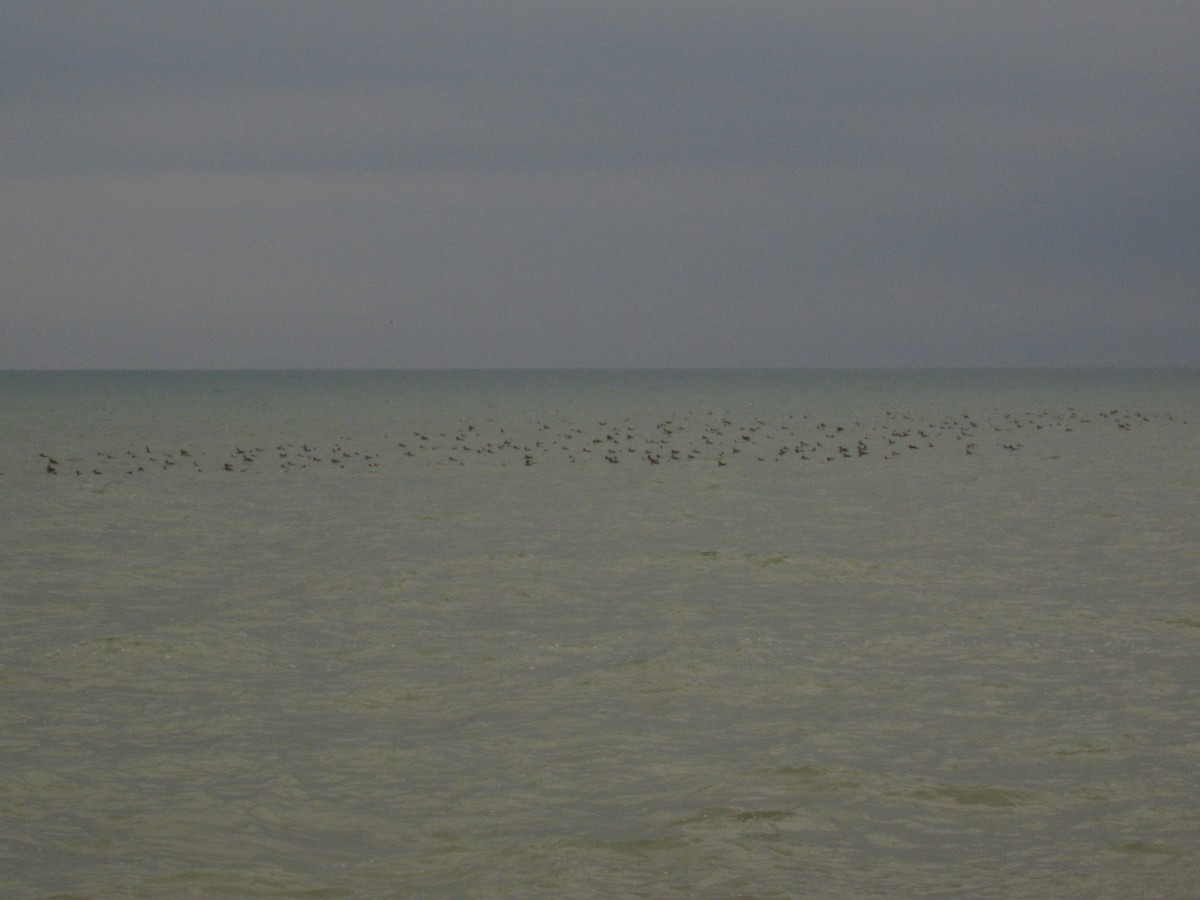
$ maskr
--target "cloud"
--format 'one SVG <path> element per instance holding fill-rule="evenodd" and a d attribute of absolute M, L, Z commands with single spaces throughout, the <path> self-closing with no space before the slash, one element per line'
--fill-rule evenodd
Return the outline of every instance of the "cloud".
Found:
<path fill-rule="evenodd" d="M 10 337 L 0 339 L 0 365 L 474 365 L 1187 364 L 1200 350 L 1196 253 L 1200 157 L 1200 9 L 1192 4 L 1091 2 L 1010 5 L 908 2 L 868 8 L 850 4 L 604 3 L 165 3 L 9 4 L 0 12 L 0 187 L 8 198 L 0 247 Z"/>

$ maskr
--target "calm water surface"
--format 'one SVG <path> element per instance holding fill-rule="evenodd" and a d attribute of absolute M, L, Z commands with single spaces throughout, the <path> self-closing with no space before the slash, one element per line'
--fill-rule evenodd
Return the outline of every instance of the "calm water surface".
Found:
<path fill-rule="evenodd" d="M 1200 881 L 1200 372 L 890 372 L 384 373 L 0 373 L 0 870 L 5 896 L 389 897 L 394 896 L 1196 896 Z"/>

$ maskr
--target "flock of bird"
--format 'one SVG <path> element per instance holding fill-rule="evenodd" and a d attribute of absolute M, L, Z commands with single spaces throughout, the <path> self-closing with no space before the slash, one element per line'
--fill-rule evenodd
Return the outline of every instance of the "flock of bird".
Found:
<path fill-rule="evenodd" d="M 271 443 L 267 446 L 235 446 L 232 450 L 215 452 L 183 447 L 92 450 L 82 454 L 41 452 L 41 462 L 47 474 L 130 476 L 152 471 L 232 472 L 359 469 L 365 471 L 410 464 L 420 460 L 453 466 L 478 462 L 530 466 L 554 462 L 658 465 L 688 462 L 721 466 L 745 462 L 835 462 L 872 456 L 886 460 L 940 446 L 970 455 L 985 450 L 1021 451 L 1027 436 L 1047 429 L 1067 432 L 1099 424 L 1127 431 L 1152 420 L 1151 416 L 1114 409 L 1089 416 L 1069 409 L 1061 413 L 1043 412 L 985 418 L 964 413 L 932 422 L 910 413 L 886 411 L 876 423 L 848 422 L 841 425 L 799 414 L 768 422 L 760 418 L 738 421 L 717 413 L 691 414 L 647 424 L 598 422 L 585 427 L 572 423 L 525 422 L 511 432 L 495 421 L 414 430 L 402 436 L 383 436 L 371 450 L 351 447 L 349 438 L 319 446 L 315 443 Z"/>

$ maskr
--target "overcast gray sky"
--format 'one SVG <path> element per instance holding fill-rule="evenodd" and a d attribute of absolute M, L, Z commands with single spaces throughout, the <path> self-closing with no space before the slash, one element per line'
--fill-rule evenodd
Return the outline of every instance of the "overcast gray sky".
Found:
<path fill-rule="evenodd" d="M 1057 0 L 1053 2 L 738 2 L 731 0 L 336 2 L 64 2 L 0 3 L 0 368 L 1200 365 L 1200 2 Z"/>

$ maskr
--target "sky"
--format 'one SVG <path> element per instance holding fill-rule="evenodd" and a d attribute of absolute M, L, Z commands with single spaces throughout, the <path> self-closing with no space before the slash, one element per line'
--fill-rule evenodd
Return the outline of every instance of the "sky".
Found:
<path fill-rule="evenodd" d="M 401 2 L 4 0 L 0 5 L 0 369 L 1114 366 L 1200 366 L 1200 3 L 1113 0 L 813 2 L 714 0 L 405 0 Z"/>

